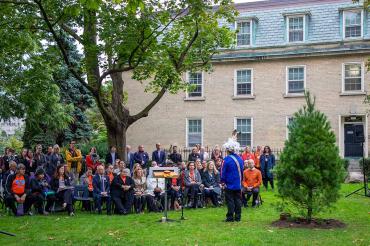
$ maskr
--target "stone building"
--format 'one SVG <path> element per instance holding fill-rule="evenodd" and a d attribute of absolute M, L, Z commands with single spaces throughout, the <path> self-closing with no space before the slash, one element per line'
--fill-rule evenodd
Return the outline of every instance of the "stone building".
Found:
<path fill-rule="evenodd" d="M 198 143 L 204 146 L 213 146 L 225 142 L 234 128 L 241 132 L 239 142 L 243 145 L 269 145 L 274 148 L 283 148 L 288 133 L 287 128 L 292 115 L 305 103 L 303 93 L 308 88 L 316 97 L 317 107 L 329 117 L 342 156 L 362 156 L 362 135 L 365 142 L 365 152 L 368 152 L 368 106 L 364 101 L 368 87 L 370 76 L 367 72 L 366 63 L 370 53 L 370 17 L 368 12 L 359 5 L 353 4 L 351 0 L 272 0 L 235 4 L 240 14 L 235 23 L 224 23 L 220 20 L 220 25 L 228 25 L 232 29 L 237 28 L 237 43 L 235 47 L 227 49 L 213 58 L 213 72 L 187 73 L 184 77 L 188 82 L 196 85 L 196 90 L 188 93 L 180 92 L 176 95 L 167 94 L 152 110 L 147 118 L 141 119 L 128 129 L 128 143 L 134 146 L 142 143 L 149 149 L 153 149 L 156 142 L 161 142 L 164 147 L 174 143 L 181 147 L 190 147 Z M 133 112 L 138 111 L 152 99 L 153 95 L 144 93 L 142 84 L 130 80 L 129 75 L 124 75 L 126 83 L 125 88 L 135 100 L 128 99 L 128 104 Z"/>

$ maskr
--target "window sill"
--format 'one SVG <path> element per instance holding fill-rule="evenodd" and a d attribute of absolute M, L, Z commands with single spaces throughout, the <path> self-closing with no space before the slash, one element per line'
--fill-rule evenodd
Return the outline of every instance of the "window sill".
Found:
<path fill-rule="evenodd" d="M 284 94 L 283 97 L 286 98 L 299 98 L 304 97 L 304 93 L 287 93 L 289 94 Z"/>
<path fill-rule="evenodd" d="M 204 101 L 207 99 L 204 97 L 188 97 L 184 98 L 184 101 Z"/>
<path fill-rule="evenodd" d="M 367 94 L 367 93 L 362 91 L 359 91 L 355 92 L 344 92 L 340 93 L 340 96 L 363 96 Z"/>
<path fill-rule="evenodd" d="M 235 100 L 248 100 L 253 99 L 251 100 L 255 99 L 255 95 L 243 95 L 241 96 L 233 96 L 232 99 Z"/>

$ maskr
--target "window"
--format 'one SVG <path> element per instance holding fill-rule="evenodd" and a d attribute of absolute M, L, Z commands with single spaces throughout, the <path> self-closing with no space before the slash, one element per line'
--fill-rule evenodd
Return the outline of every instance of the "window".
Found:
<path fill-rule="evenodd" d="M 235 86 L 234 95 L 237 96 L 249 95 L 253 95 L 252 82 L 252 69 L 245 69 L 241 70 L 237 70 L 235 73 L 236 78 L 235 79 Z"/>
<path fill-rule="evenodd" d="M 193 147 L 197 144 L 203 145 L 202 144 L 202 119 L 188 119 L 187 122 L 187 147 Z"/>
<path fill-rule="evenodd" d="M 305 20 L 304 16 L 297 16 L 293 17 L 287 17 L 288 26 L 287 24 L 288 31 L 287 29 L 288 41 L 291 42 L 302 42 L 304 41 L 305 29 Z"/>
<path fill-rule="evenodd" d="M 305 87 L 305 67 L 303 66 L 298 66 L 296 67 L 288 67 L 287 70 L 287 94 L 293 93 L 304 93 Z"/>
<path fill-rule="evenodd" d="M 363 17 L 362 15 L 362 11 L 345 11 L 344 10 L 343 15 L 344 21 L 343 19 L 344 26 L 343 35 L 344 33 L 344 38 L 355 38 L 362 37 L 362 21 Z"/>
<path fill-rule="evenodd" d="M 250 118 L 236 118 L 235 121 L 235 128 L 239 133 L 237 139 L 241 146 L 245 147 L 246 146 L 251 146 L 252 148 L 252 119 Z"/>
<path fill-rule="evenodd" d="M 348 64 L 343 64 L 343 83 L 342 87 L 343 91 L 347 92 L 360 91 L 364 91 L 363 84 L 363 72 L 362 63 L 346 63 Z"/>
<path fill-rule="evenodd" d="M 201 72 L 197 73 L 193 73 L 189 72 L 188 75 L 188 83 L 193 86 L 192 87 L 191 92 L 190 90 L 187 94 L 188 97 L 202 97 L 203 95 L 203 75 Z"/>
<path fill-rule="evenodd" d="M 237 22 L 237 46 L 247 46 L 251 45 L 251 35 L 252 31 L 251 27 L 252 27 L 251 21 L 241 21 Z"/>

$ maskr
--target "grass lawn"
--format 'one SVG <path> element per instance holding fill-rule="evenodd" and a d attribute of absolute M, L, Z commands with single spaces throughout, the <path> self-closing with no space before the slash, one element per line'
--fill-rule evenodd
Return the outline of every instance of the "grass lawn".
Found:
<path fill-rule="evenodd" d="M 345 199 L 343 196 L 361 185 L 342 185 L 342 197 L 334 209 L 318 216 L 322 218 L 332 218 L 340 220 L 346 223 L 348 227 L 341 229 L 279 229 L 270 226 L 271 222 L 278 219 L 279 214 L 271 203 L 278 201 L 273 192 L 263 192 L 262 196 L 265 203 L 257 209 L 243 208 L 242 215 L 242 223 L 225 223 L 221 221 L 225 218 L 226 208 L 211 208 L 192 210 L 185 210 L 186 221 L 163 224 L 156 222 L 162 214 L 149 214 L 122 216 L 93 215 L 77 211 L 77 216 L 68 218 L 64 212 L 49 216 L 27 216 L 18 218 L 1 215 L 0 220 L 0 229 L 17 234 L 16 238 L 0 235 L 0 245 L 147 245 L 323 245 L 334 245 L 338 246 L 345 245 L 370 245 L 370 198 L 354 195 Z M 180 218 L 180 212 L 170 212 L 169 217 L 175 219 Z"/>

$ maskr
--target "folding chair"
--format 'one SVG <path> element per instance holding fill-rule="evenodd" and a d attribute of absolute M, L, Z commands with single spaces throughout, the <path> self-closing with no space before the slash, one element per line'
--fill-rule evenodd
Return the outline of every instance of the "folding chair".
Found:
<path fill-rule="evenodd" d="M 92 197 L 89 197 L 89 193 L 88 188 L 86 185 L 76 185 L 74 188 L 73 201 L 76 202 L 76 201 L 80 202 L 80 209 L 82 209 L 82 206 L 83 202 L 89 202 L 90 212 L 92 212 L 94 207 L 94 201 Z"/>

